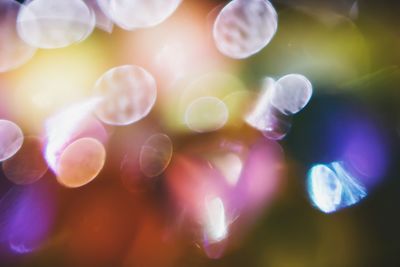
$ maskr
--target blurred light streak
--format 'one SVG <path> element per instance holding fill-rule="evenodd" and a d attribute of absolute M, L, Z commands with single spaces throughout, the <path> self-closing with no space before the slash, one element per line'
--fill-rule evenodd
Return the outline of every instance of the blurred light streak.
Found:
<path fill-rule="evenodd" d="M 352 20 L 356 20 L 358 18 L 359 14 L 359 5 L 357 0 L 355 1 L 354 1 L 349 11 L 349 16 Z"/>
<path fill-rule="evenodd" d="M 291 117 L 284 114 L 276 108 L 271 104 L 271 100 L 274 94 L 275 88 L 275 82 L 272 78 L 267 77 L 263 81 L 262 89 L 258 96 L 256 96 L 253 106 L 249 108 L 248 112 L 245 116 L 244 121 L 252 127 L 260 131 L 268 138 L 272 140 L 278 140 L 283 139 L 291 128 Z"/>
<path fill-rule="evenodd" d="M 45 158 L 50 168 L 56 173 L 59 158 L 65 148 L 78 137 L 87 136 L 93 136 L 103 142 L 107 141 L 107 134 L 104 129 L 104 127 L 91 116 L 91 113 L 100 100 L 97 99 L 92 99 L 79 103 L 69 107 L 52 116 L 46 121 L 45 128 L 46 145 L 45 146 Z"/>
<path fill-rule="evenodd" d="M 205 202 L 204 229 L 206 238 L 208 243 L 214 243 L 219 242 L 226 238 L 228 234 L 228 227 L 226 219 L 225 210 L 224 205 L 222 201 L 219 197 L 210 198 L 206 197 Z"/>
<path fill-rule="evenodd" d="M 308 191 L 310 199 L 317 208 L 326 213 L 331 213 L 355 204 L 367 196 L 367 189 L 359 182 L 357 178 L 351 175 L 344 167 L 342 162 L 334 162 L 328 165 L 316 165 L 312 167 L 308 175 Z"/>
<path fill-rule="evenodd" d="M 245 117 L 245 121 L 254 128 L 262 132 L 264 136 L 270 139 L 275 140 L 283 139 L 291 128 L 291 115 L 298 113 L 301 110 L 307 105 L 312 95 L 312 86 L 308 79 L 302 75 L 296 74 L 290 74 L 282 77 L 277 81 L 268 77 L 264 78 L 261 92 L 254 102 L 254 105 Z"/>

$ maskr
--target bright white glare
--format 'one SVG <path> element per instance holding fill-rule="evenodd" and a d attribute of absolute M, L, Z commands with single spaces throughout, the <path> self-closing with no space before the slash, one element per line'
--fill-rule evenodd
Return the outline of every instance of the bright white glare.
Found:
<path fill-rule="evenodd" d="M 334 162 L 329 165 L 322 165 L 322 164 L 313 166 L 309 172 L 308 177 L 308 193 L 312 202 L 317 208 L 326 213 L 331 213 L 346 207 L 356 204 L 367 195 L 367 189 L 361 184 L 346 170 L 341 162 Z"/>
<path fill-rule="evenodd" d="M 95 16 L 88 7 L 82 0 L 33 0 L 26 5 L 21 11 L 18 16 L 17 25 L 18 33 L 23 40 L 34 47 L 49 49 L 65 47 L 83 40 L 93 31 L 95 24 Z"/>
<path fill-rule="evenodd" d="M 155 134 L 148 138 L 142 147 L 140 153 L 139 162 L 141 171 L 148 177 L 154 177 L 160 175 L 168 166 L 171 160 L 173 152 L 173 145 L 171 139 L 167 135 L 163 134 Z"/>
<path fill-rule="evenodd" d="M 278 18 L 276 11 L 270 2 L 266 0 L 233 0 L 222 9 L 215 22 L 213 32 L 214 40 L 219 51 L 227 56 L 238 59 L 246 58 L 257 53 L 267 45 L 276 33 L 278 24 L 277 22 Z"/>
<path fill-rule="evenodd" d="M 215 243 L 219 242 L 223 240 L 227 237 L 228 233 L 228 224 L 226 218 L 225 210 L 224 205 L 220 197 L 214 197 L 216 198 L 205 199 L 205 212 L 206 210 L 204 228 L 207 239 L 210 243 Z"/>
<path fill-rule="evenodd" d="M 245 122 L 252 127 L 262 132 L 265 137 L 274 140 L 280 140 L 284 138 L 291 128 L 291 115 L 296 114 L 305 107 L 311 98 L 312 94 L 312 86 L 308 79 L 302 75 L 296 74 L 291 74 L 284 76 L 277 81 L 268 77 L 264 79 L 261 92 L 254 102 L 253 106 L 245 117 Z"/>
<path fill-rule="evenodd" d="M 228 110 L 224 102 L 219 99 L 215 97 L 205 96 L 207 97 L 201 97 L 197 99 L 190 103 L 186 110 L 185 115 L 185 122 L 188 127 L 192 130 L 196 132 L 208 132 L 215 131 L 223 127 L 226 123 L 229 115 Z"/>
<path fill-rule="evenodd" d="M 12 122 L 7 120 L 0 120 L 0 162 L 6 160 L 10 158 L 18 152 L 21 147 L 23 143 L 24 138 L 23 133 L 19 126 Z"/>
<path fill-rule="evenodd" d="M 45 149 L 45 158 L 50 168 L 54 171 L 56 171 L 57 161 L 64 148 L 73 140 L 73 138 L 80 134 L 83 126 L 96 106 L 100 101 L 97 99 L 91 99 L 91 100 L 76 104 L 54 115 L 46 121 L 45 127 L 47 143 Z"/>
<path fill-rule="evenodd" d="M 109 13 L 116 24 L 120 27 L 127 30 L 131 30 L 139 28 L 143 28 L 155 26 L 161 23 L 173 14 L 173 12 L 177 9 L 181 2 L 181 0 L 145 0 L 147 1 L 139 0 L 108 0 Z"/>
<path fill-rule="evenodd" d="M 19 67 L 28 61 L 35 53 L 36 49 L 27 44 L 22 40 L 20 38 L 17 32 L 17 17 L 23 6 L 13 0 L 2 0 L 0 3 L 0 67 L 0 73 L 8 71 Z"/>
<path fill-rule="evenodd" d="M 254 102 L 254 106 L 250 110 L 250 112 L 246 115 L 245 120 L 247 124 L 256 129 L 262 132 L 265 137 L 272 140 L 279 140 L 283 139 L 291 128 L 291 118 L 288 116 L 282 113 L 271 104 L 271 100 L 274 94 L 276 89 L 276 85 L 275 81 L 271 78 L 266 77 L 263 82 L 262 90 L 259 95 Z"/>
<path fill-rule="evenodd" d="M 147 116 L 155 104 L 157 96 L 157 89 L 156 82 L 152 75 L 142 68 L 134 65 L 125 65 L 110 69 L 97 80 L 94 90 L 94 95 L 101 100 L 95 111 L 99 119 L 105 123 L 112 125 L 126 125 L 131 124 L 140 120 Z"/>
<path fill-rule="evenodd" d="M 216 157 L 212 159 L 212 163 L 215 165 L 218 170 L 220 170 L 229 185 L 234 186 L 238 183 L 243 168 L 243 164 L 242 161 L 239 156 L 233 153 L 226 153 L 228 154 L 221 155 Z"/>
<path fill-rule="evenodd" d="M 267 131 L 271 126 L 268 119 L 271 113 L 271 97 L 275 88 L 275 81 L 271 78 L 268 77 L 264 79 L 262 89 L 258 97 L 255 101 L 254 105 L 245 119 L 248 124 L 257 129 L 261 131 Z"/>
<path fill-rule="evenodd" d="M 275 89 L 273 92 L 271 99 L 271 103 L 279 110 L 283 113 L 289 115 L 296 114 L 305 107 L 311 98 L 313 89 L 311 83 L 305 76 L 298 74 L 288 74 L 279 79 L 276 83 Z"/>

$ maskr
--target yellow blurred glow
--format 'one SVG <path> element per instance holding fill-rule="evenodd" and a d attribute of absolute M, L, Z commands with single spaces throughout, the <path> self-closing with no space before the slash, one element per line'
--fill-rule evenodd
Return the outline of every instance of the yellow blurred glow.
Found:
<path fill-rule="evenodd" d="M 240 107 L 241 105 L 230 103 L 225 102 L 223 99 L 234 92 L 241 92 L 245 91 L 245 87 L 241 81 L 232 74 L 220 71 L 215 71 L 213 72 L 208 72 L 186 80 L 180 84 L 176 86 L 176 91 L 180 93 L 178 98 L 176 94 L 171 94 L 170 98 L 164 103 L 162 116 L 165 116 L 165 121 L 172 130 L 181 131 L 187 131 L 188 129 L 185 123 L 187 118 L 187 109 L 197 100 L 206 97 L 216 98 L 221 101 L 228 114 L 235 109 Z M 238 114 L 234 112 L 236 120 Z M 221 114 L 213 114 L 216 116 Z M 246 101 L 246 98 L 241 100 Z M 227 123 L 225 120 L 223 124 Z"/>
<path fill-rule="evenodd" d="M 188 128 L 196 132 L 208 132 L 215 131 L 221 128 L 225 125 L 229 115 L 228 110 L 224 102 L 219 99 L 215 97 L 200 97 L 192 102 L 188 107 L 185 113 L 185 122 Z"/>
<path fill-rule="evenodd" d="M 11 84 L 15 91 L 12 92 L 12 98 L 14 110 L 21 121 L 28 127 L 35 129 L 40 129 L 45 118 L 54 112 L 63 107 L 82 99 L 90 94 L 93 85 L 95 81 L 105 69 L 106 61 L 101 43 L 91 40 L 81 44 L 62 49 L 50 50 L 41 50 L 31 62 L 16 72 L 11 78 Z"/>

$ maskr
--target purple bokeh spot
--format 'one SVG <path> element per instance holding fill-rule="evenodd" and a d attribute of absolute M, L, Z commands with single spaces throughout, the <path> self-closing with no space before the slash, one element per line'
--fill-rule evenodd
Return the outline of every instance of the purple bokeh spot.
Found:
<path fill-rule="evenodd" d="M 0 202 L 0 217 L 1 223 L 0 227 L 1 241 L 7 244 L 12 252 L 19 254 L 24 254 L 32 252 L 40 248 L 46 240 L 54 220 L 55 205 L 53 195 L 50 189 L 42 183 L 37 183 L 33 185 L 21 187 L 15 186 L 8 191 L 3 197 Z"/>
<path fill-rule="evenodd" d="M 354 120 L 346 130 L 347 138 L 343 153 L 343 160 L 346 164 L 349 171 L 355 176 L 368 188 L 373 187 L 378 184 L 385 174 L 388 164 L 388 150 L 386 140 L 383 133 L 378 126 L 371 121 L 364 119 L 357 120 Z"/>

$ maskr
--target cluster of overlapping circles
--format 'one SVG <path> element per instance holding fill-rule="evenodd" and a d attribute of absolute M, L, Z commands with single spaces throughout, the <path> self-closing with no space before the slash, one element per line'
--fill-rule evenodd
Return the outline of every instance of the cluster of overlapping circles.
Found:
<path fill-rule="evenodd" d="M 0 158 L 5 176 L 17 184 L 31 184 L 40 179 L 50 167 L 59 182 L 66 187 L 80 187 L 92 181 L 101 171 L 105 163 L 107 134 L 103 126 L 122 127 L 137 123 L 150 114 L 157 102 L 158 94 L 158 81 L 152 73 L 138 65 L 123 65 L 111 68 L 102 75 L 93 86 L 92 95 L 87 101 L 68 107 L 48 118 L 45 125 L 45 139 L 25 137 L 19 126 L 8 120 L 0 120 Z M 169 18 L 180 5 L 182 0 L 28 0 L 21 4 L 13 0 L 1 0 L 0 5 L 0 73 L 16 69 L 31 59 L 37 49 L 59 49 L 85 40 L 97 27 L 108 32 L 115 25 L 126 31 L 133 31 L 155 26 Z M 251 106 L 242 114 L 242 121 L 255 130 L 260 132 L 269 143 L 263 143 L 253 151 L 244 152 L 233 145 L 223 157 L 212 157 L 212 161 L 228 181 L 229 186 L 241 185 L 238 176 L 253 179 L 249 172 L 244 170 L 242 158 L 248 155 L 261 158 L 267 162 L 271 158 L 259 148 L 269 149 L 286 136 L 291 126 L 291 118 L 305 107 L 313 94 L 312 84 L 305 76 L 296 73 L 273 78 L 265 77 L 261 82 L 262 86 L 251 102 Z M 216 50 L 222 56 L 238 61 L 255 55 L 270 43 L 278 29 L 278 14 L 269 0 L 232 0 L 220 9 L 212 27 L 212 35 Z M 199 94 L 197 98 L 183 92 L 182 113 L 178 119 L 187 130 L 195 133 L 195 138 L 200 138 L 201 134 L 221 130 L 229 120 L 230 113 L 226 98 L 215 93 L 209 95 Z M 359 193 L 353 199 L 360 199 L 366 195 L 364 188 L 355 182 L 348 186 L 350 177 L 337 162 L 331 168 L 321 166 L 311 171 L 312 199 L 315 205 L 325 212 L 332 212 L 338 207 L 352 204 L 357 201 L 345 201 L 341 204 L 342 196 L 348 197 L 355 187 Z M 165 133 L 154 133 L 143 140 L 137 164 L 145 177 L 157 177 L 165 171 L 174 155 L 172 138 Z M 204 199 L 200 202 L 206 214 L 201 218 L 209 244 L 225 239 L 230 218 L 225 213 L 227 208 L 222 195 L 214 195 L 208 191 L 196 194 Z M 254 184 L 246 180 L 242 185 L 247 190 L 237 191 L 251 202 L 261 189 L 253 188 Z M 199 166 L 189 163 L 178 157 L 177 162 L 193 171 Z M 252 162 L 249 168 L 258 173 L 263 167 Z M 192 89 L 200 86 L 204 81 L 200 79 L 191 84 Z M 186 194 L 179 191 L 180 187 L 176 186 L 177 195 L 186 198 Z M 64 121 L 61 128 L 59 121 Z"/>

